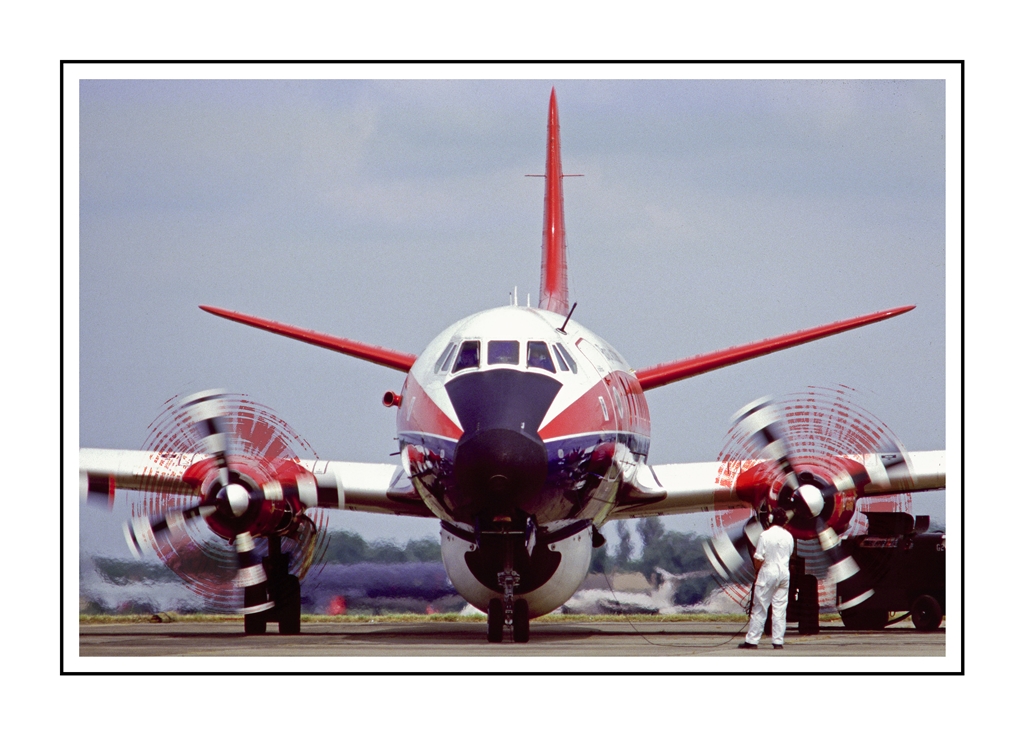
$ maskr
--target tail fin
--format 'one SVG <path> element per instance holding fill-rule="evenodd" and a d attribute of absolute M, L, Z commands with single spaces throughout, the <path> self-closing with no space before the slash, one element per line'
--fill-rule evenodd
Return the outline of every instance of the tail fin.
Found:
<path fill-rule="evenodd" d="M 545 177 L 545 201 L 541 285 L 539 307 L 566 316 L 569 310 L 568 297 L 565 227 L 559 128 L 556 95 L 553 87 L 550 99 L 548 127 L 548 144 Z"/>

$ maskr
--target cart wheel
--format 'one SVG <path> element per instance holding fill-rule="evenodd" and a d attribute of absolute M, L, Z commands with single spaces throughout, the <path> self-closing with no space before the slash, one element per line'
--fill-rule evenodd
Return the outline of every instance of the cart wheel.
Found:
<path fill-rule="evenodd" d="M 916 629 L 924 631 L 933 631 L 938 629 L 941 623 L 943 616 L 942 608 L 938 600 L 929 595 L 921 595 L 914 602 L 911 609 L 911 617 Z"/>

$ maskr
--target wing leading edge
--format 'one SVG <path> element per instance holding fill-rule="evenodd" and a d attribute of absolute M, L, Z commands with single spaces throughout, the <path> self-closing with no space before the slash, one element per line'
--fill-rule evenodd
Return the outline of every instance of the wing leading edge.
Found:
<path fill-rule="evenodd" d="M 304 506 L 422 517 L 434 517 L 417 494 L 400 465 L 319 460 L 302 460 L 298 463 L 312 475 L 316 485 L 303 500 Z M 204 462 L 208 456 L 200 453 L 180 453 L 84 448 L 80 450 L 80 490 L 87 503 L 110 504 L 117 490 L 143 491 L 195 497 L 199 491 L 187 475 L 189 468 Z"/>
<path fill-rule="evenodd" d="M 609 516 L 608 521 L 651 516 L 723 510 L 750 506 L 750 498 L 767 492 L 768 488 L 746 485 L 741 489 L 720 483 L 724 468 L 722 462 L 707 462 L 657 465 L 651 467 L 641 466 L 635 482 L 638 486 L 637 498 L 647 497 L 659 499 L 635 504 L 621 502 Z M 896 493 L 918 492 L 941 489 L 946 486 L 945 451 L 907 452 L 908 475 L 901 478 L 899 487 L 892 486 L 887 480 L 880 455 L 867 455 L 858 458 L 871 480 L 857 492 L 858 497 L 872 497 Z"/>

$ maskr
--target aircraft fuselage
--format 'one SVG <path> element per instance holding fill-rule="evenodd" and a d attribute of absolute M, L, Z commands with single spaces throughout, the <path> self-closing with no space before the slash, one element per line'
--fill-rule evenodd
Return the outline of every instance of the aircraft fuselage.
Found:
<path fill-rule="evenodd" d="M 627 364 L 611 346 L 578 324 L 557 314 L 529 307 L 509 306 L 485 311 L 461 320 L 441 333 L 422 353 L 407 377 L 399 409 L 398 434 L 403 464 L 419 495 L 443 524 L 444 559 L 454 586 L 472 603 L 482 608 L 498 591 L 497 577 L 507 536 L 515 535 L 516 568 L 523 576 L 518 591 L 528 597 L 532 616 L 546 613 L 570 597 L 589 568 L 593 529 L 607 519 L 623 482 L 629 482 L 638 464 L 646 460 L 650 441 L 649 411 L 642 390 Z"/>

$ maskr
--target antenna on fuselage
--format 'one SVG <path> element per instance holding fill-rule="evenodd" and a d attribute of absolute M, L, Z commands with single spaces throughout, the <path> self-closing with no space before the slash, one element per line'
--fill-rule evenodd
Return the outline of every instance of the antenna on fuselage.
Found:
<path fill-rule="evenodd" d="M 574 302 L 562 326 L 555 331 L 557 331 L 562 334 L 566 334 L 565 329 L 578 303 L 579 302 Z"/>

